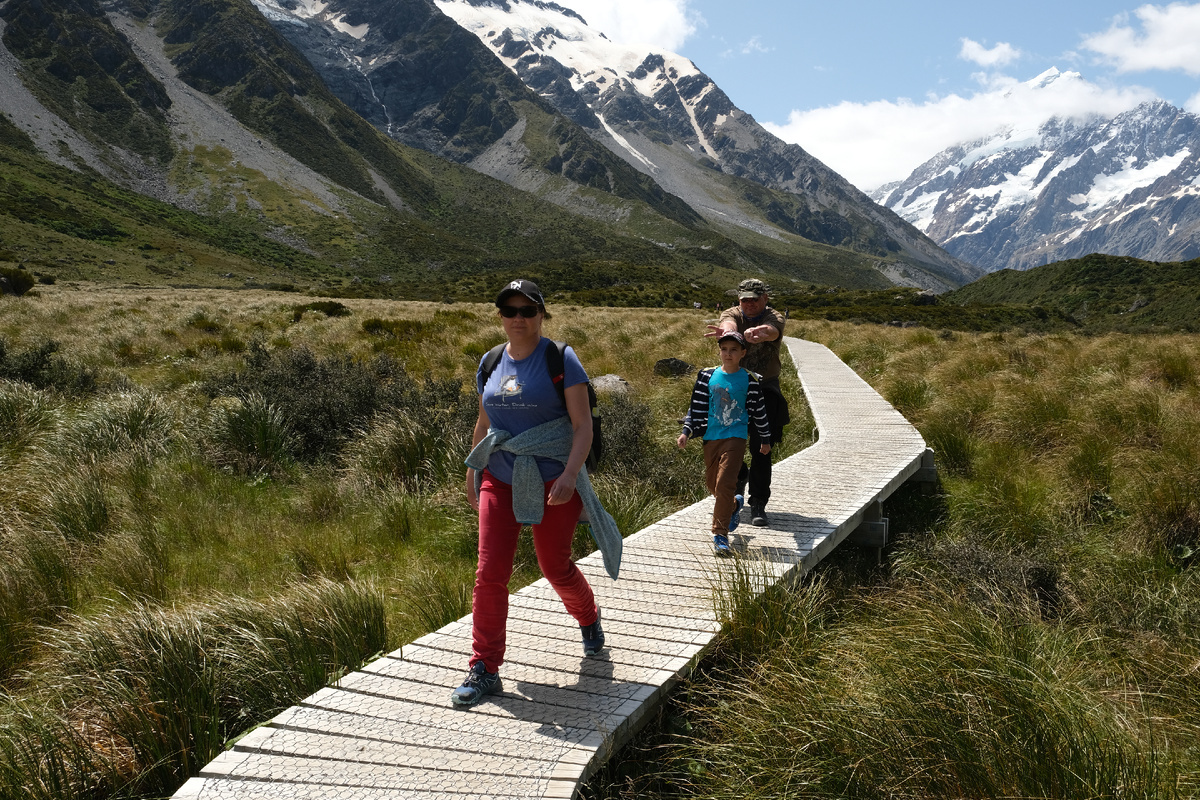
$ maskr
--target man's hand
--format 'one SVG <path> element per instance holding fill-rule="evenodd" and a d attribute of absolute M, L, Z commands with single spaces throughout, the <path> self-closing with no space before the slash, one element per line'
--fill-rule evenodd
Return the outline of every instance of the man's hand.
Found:
<path fill-rule="evenodd" d="M 754 344 L 771 341 L 777 338 L 777 330 L 774 326 L 768 325 L 762 325 L 747 329 L 743 334 L 746 341 Z"/>
<path fill-rule="evenodd" d="M 704 334 L 704 338 L 716 338 L 732 328 L 728 328 L 722 325 L 714 325 L 710 324 L 706 326 L 707 330 Z"/>

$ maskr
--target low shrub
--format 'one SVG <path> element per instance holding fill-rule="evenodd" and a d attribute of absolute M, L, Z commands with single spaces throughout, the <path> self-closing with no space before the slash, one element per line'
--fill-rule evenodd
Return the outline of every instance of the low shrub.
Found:
<path fill-rule="evenodd" d="M 32 289 L 36 282 L 35 277 L 25 270 L 6 267 L 0 267 L 0 295 L 7 294 L 22 296 Z"/>
<path fill-rule="evenodd" d="M 46 341 L 35 347 L 20 352 L 10 351 L 8 342 L 0 336 L 0 378 L 28 383 L 40 389 L 52 389 L 75 395 L 85 394 L 96 390 L 96 376 L 93 370 L 70 362 L 57 354 L 60 346 L 54 341 Z"/>
<path fill-rule="evenodd" d="M 214 379 L 207 384 L 206 390 L 212 397 L 231 396 L 258 407 L 265 404 L 276 409 L 295 438 L 295 456 L 303 461 L 312 462 L 331 458 L 365 421 L 381 411 L 398 406 L 405 392 L 412 389 L 412 382 L 401 365 L 384 354 L 364 362 L 347 356 L 319 357 L 306 348 L 270 351 L 260 342 L 252 342 L 247 352 L 243 369 Z"/>
<path fill-rule="evenodd" d="M 300 304 L 293 306 L 293 322 L 299 322 L 306 311 L 313 311 L 321 313 L 328 317 L 343 317 L 351 315 L 351 310 L 340 302 L 327 300 L 328 301 L 317 301 L 305 304 Z"/>

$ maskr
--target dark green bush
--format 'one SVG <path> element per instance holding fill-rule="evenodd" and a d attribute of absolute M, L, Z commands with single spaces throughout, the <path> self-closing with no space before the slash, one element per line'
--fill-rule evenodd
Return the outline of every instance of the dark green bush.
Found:
<path fill-rule="evenodd" d="M 368 362 L 357 361 L 347 356 L 318 357 L 306 348 L 269 352 L 260 341 L 249 346 L 243 370 L 215 379 L 207 388 L 211 396 L 229 395 L 248 401 L 256 395 L 282 413 L 289 429 L 296 436 L 296 455 L 302 460 L 311 462 L 328 458 L 338 451 L 354 429 L 383 408 L 395 405 L 398 385 L 408 380 L 402 366 L 385 356 L 377 357 Z"/>
<path fill-rule="evenodd" d="M 312 462 L 332 458 L 355 432 L 364 428 L 375 415 L 395 409 L 409 409 L 420 412 L 448 411 L 455 427 L 474 424 L 474 396 L 463 393 L 460 379 L 435 379 L 427 373 L 420 382 L 408 375 L 402 364 L 385 354 L 361 361 L 347 356 L 318 357 L 307 349 L 268 351 L 260 340 L 249 345 L 242 370 L 213 379 L 206 388 L 210 396 L 235 396 L 245 401 L 264 402 L 279 410 L 288 429 L 295 437 L 295 456 L 302 461 Z"/>
<path fill-rule="evenodd" d="M 222 330 L 222 326 L 220 322 L 209 317 L 206 312 L 198 310 L 189 318 L 186 324 L 189 327 L 202 332 L 209 333 L 216 333 Z"/>
<path fill-rule="evenodd" d="M 329 317 L 341 317 L 348 316 L 352 313 L 349 308 L 337 301 L 318 301 L 309 303 L 297 305 L 293 307 L 293 322 L 299 322 L 305 311 L 314 311 L 322 313 Z"/>
<path fill-rule="evenodd" d="M 27 293 L 35 284 L 35 279 L 28 271 L 6 267 L 0 267 L 0 294 L 9 294 L 21 296 Z"/>
<path fill-rule="evenodd" d="M 0 336 L 0 378 L 26 382 L 40 389 L 54 389 L 72 394 L 86 394 L 96 389 L 96 378 L 92 369 L 72 364 L 56 354 L 60 347 L 55 341 L 47 341 L 36 347 L 19 352 L 10 351 L 6 340 Z"/>

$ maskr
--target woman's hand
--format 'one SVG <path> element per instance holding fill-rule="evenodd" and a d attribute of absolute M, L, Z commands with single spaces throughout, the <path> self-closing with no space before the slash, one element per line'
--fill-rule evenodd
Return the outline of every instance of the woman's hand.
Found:
<path fill-rule="evenodd" d="M 479 512 L 479 499 L 476 488 L 475 479 L 475 471 L 469 467 L 466 474 L 465 491 L 468 502 L 473 510 Z"/>
<path fill-rule="evenodd" d="M 547 500 L 547 505 L 558 505 L 568 502 L 572 497 L 576 490 L 576 483 L 577 475 L 569 472 L 564 472 L 552 485 Z"/>

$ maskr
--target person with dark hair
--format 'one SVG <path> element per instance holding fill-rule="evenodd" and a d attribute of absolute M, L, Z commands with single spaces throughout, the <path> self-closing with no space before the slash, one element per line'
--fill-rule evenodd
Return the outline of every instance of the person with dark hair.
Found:
<path fill-rule="evenodd" d="M 530 524 L 539 567 L 580 627 L 584 656 L 596 655 L 606 646 L 592 587 L 571 558 L 573 536 L 584 509 L 611 578 L 617 578 L 622 541 L 614 521 L 597 500 L 584 466 L 593 432 L 586 373 L 572 347 L 562 347 L 561 374 L 551 376 L 546 352 L 558 344 L 542 336 L 542 322 L 548 318 L 541 289 L 529 280 L 513 280 L 497 295 L 496 303 L 507 340 L 498 361 L 485 373 L 486 355 L 476 375 L 479 409 L 468 457 L 465 489 L 470 506 L 479 512 L 478 564 L 472 602 L 472 654 L 466 679 L 450 697 L 455 706 L 471 706 L 501 689 L 499 670 L 505 654 L 509 582 L 522 526 Z"/>
<path fill-rule="evenodd" d="M 779 380 L 781 369 L 780 351 L 785 323 L 784 317 L 769 305 L 769 288 L 762 280 L 751 278 L 742 281 L 738 286 L 738 306 L 723 311 L 716 325 L 707 326 L 706 337 L 719 337 L 729 331 L 736 331 L 744 337 L 748 349 L 741 365 L 758 376 L 764 396 L 770 430 L 769 443 L 775 444 L 782 440 L 782 429 L 790 420 L 787 402 L 781 391 Z M 765 510 L 771 495 L 772 460 L 770 454 L 761 452 L 762 441 L 753 427 L 749 432 L 750 468 L 743 464 L 738 477 L 738 494 L 744 494 L 748 483 L 751 524 L 760 527 L 769 525 Z"/>

